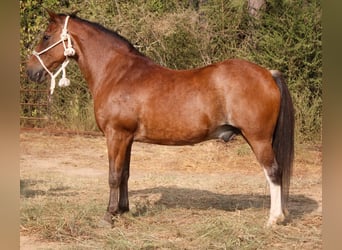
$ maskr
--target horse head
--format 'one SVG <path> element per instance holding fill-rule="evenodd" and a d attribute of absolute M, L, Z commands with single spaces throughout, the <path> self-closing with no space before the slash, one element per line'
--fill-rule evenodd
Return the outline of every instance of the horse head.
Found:
<path fill-rule="evenodd" d="M 48 26 L 44 32 L 43 36 L 30 57 L 27 63 L 27 74 L 32 81 L 41 82 L 45 80 L 48 73 L 51 77 L 51 94 L 53 91 L 55 83 L 55 79 L 60 72 L 63 71 L 63 76 L 59 83 L 60 86 L 68 86 L 70 82 L 65 76 L 65 68 L 69 62 L 68 57 L 75 55 L 75 51 L 72 47 L 71 38 L 67 30 L 69 16 L 55 13 L 51 11 L 47 11 L 50 17 Z M 50 72 L 54 70 L 60 65 L 62 65 L 58 71 L 54 74 Z"/>

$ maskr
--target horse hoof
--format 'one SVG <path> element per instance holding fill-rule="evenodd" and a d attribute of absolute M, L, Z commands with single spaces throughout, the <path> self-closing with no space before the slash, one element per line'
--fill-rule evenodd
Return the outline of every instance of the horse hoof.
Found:
<path fill-rule="evenodd" d="M 285 218 L 284 214 L 279 215 L 278 217 L 274 217 L 270 218 L 269 219 L 266 225 L 266 228 L 271 228 L 275 227 L 275 226 L 280 224 L 284 224 L 286 219 Z"/>
<path fill-rule="evenodd" d="M 120 207 L 119 210 L 119 214 L 123 214 L 124 213 L 129 212 L 129 208 L 127 207 Z"/>
<path fill-rule="evenodd" d="M 115 224 L 114 223 L 114 217 L 111 213 L 107 212 L 106 212 L 103 218 L 103 220 L 111 225 Z"/>

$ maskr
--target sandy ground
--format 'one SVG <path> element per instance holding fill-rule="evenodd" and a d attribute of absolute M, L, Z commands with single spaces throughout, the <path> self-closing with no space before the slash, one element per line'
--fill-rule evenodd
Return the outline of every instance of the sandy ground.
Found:
<path fill-rule="evenodd" d="M 242 139 L 238 138 L 232 142 L 226 144 L 218 141 L 209 141 L 193 146 L 169 147 L 138 143 L 133 144 L 131 166 L 131 174 L 129 186 L 132 191 L 130 195 L 134 195 L 135 190 L 143 188 L 153 188 L 163 182 L 187 189 L 207 190 L 213 192 L 224 189 L 226 184 L 240 178 L 242 182 L 230 186 L 229 192 L 237 194 L 249 183 L 260 180 L 259 190 L 268 196 L 268 189 L 263 176 L 263 172 L 256 161 L 254 156 L 246 143 Z M 107 164 L 107 151 L 104 137 L 54 135 L 41 133 L 32 133 L 22 132 L 20 136 L 20 146 L 21 150 L 20 165 L 21 180 L 25 180 L 26 176 L 38 175 L 43 172 L 50 172 L 63 173 L 66 177 L 83 178 L 91 178 L 95 177 L 107 180 L 108 169 Z M 293 180 L 291 188 L 291 194 L 304 197 L 315 202 L 311 208 L 303 208 L 300 203 L 295 200 L 290 204 L 292 210 L 298 211 L 308 209 L 307 214 L 321 216 L 322 212 L 322 191 L 321 182 L 322 158 L 320 146 L 298 145 L 296 149 L 296 156 Z M 35 235 L 28 234 L 21 227 L 20 244 L 20 249 L 52 249 L 56 246 L 54 242 L 43 242 L 38 240 Z M 145 181 L 155 176 L 162 177 L 160 183 Z"/>

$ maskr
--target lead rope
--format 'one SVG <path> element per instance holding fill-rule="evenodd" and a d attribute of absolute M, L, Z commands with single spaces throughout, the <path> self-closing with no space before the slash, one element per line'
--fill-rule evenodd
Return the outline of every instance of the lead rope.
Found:
<path fill-rule="evenodd" d="M 72 47 L 71 38 L 67 30 L 67 26 L 70 16 L 66 16 L 65 22 L 61 35 L 61 39 L 47 48 L 39 52 L 33 51 L 33 55 L 36 56 L 36 57 L 43 67 L 51 77 L 50 91 L 50 95 L 52 95 L 54 91 L 56 82 L 56 78 L 62 71 L 62 76 L 58 83 L 59 87 L 65 87 L 70 85 L 70 81 L 66 76 L 66 68 L 69 63 L 69 58 L 67 57 L 75 55 L 75 51 Z M 66 57 L 60 68 L 57 70 L 55 74 L 48 70 L 44 63 L 40 57 L 40 55 L 46 52 L 57 45 L 62 42 L 64 49 L 64 56 Z M 67 45 L 65 42 L 67 39 Z"/>

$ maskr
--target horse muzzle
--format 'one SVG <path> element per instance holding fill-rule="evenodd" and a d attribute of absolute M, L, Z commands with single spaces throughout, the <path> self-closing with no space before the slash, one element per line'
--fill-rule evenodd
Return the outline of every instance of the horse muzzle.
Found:
<path fill-rule="evenodd" d="M 30 80 L 34 81 L 35 82 L 39 83 L 43 82 L 46 78 L 47 72 L 43 69 L 45 68 L 33 69 L 28 68 L 27 70 L 27 74 Z"/>

